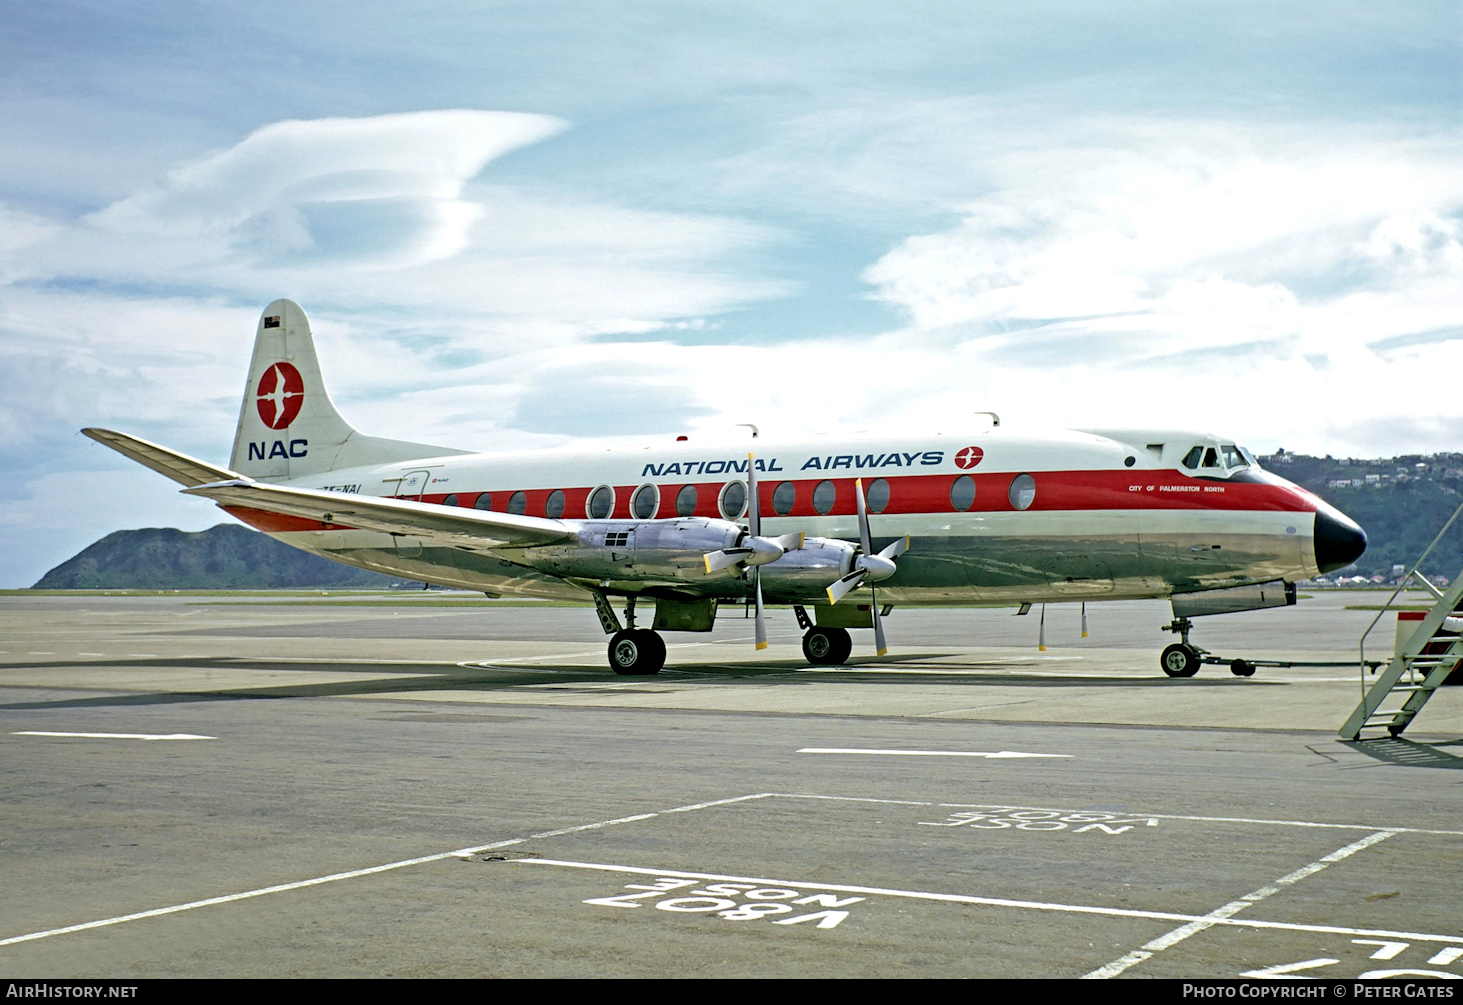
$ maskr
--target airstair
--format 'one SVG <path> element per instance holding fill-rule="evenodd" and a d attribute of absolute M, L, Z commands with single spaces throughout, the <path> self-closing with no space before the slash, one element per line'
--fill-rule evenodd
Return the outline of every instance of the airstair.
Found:
<path fill-rule="evenodd" d="M 1338 733 L 1344 740 L 1361 740 L 1400 735 L 1431 697 L 1463 660 L 1463 572 L 1453 579 L 1446 591 L 1439 590 L 1419 572 L 1419 568 L 1463 511 L 1461 504 L 1391 595 L 1361 637 L 1359 659 L 1362 699 Z M 1399 625 L 1416 625 L 1406 636 L 1400 628 L 1393 657 L 1382 661 L 1367 658 L 1367 639 L 1400 594 L 1411 583 L 1418 584 L 1434 596 L 1436 603 L 1418 620 L 1399 621 Z M 1377 675 L 1368 687 L 1368 670 Z"/>

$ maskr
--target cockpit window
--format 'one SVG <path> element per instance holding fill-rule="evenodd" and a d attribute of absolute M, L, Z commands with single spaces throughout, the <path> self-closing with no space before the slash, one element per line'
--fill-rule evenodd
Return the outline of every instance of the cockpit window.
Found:
<path fill-rule="evenodd" d="M 1193 469 L 1198 467 L 1202 458 L 1203 450 L 1202 446 L 1194 446 L 1185 456 L 1181 462 L 1184 467 Z"/>
<path fill-rule="evenodd" d="M 1220 447 L 1225 468 L 1237 468 L 1247 466 L 1247 461 L 1241 449 L 1234 444 L 1227 444 Z"/>
<path fill-rule="evenodd" d="M 1203 467 L 1218 467 L 1218 458 L 1215 448 L 1210 447 L 1205 450 L 1203 462 Z"/>

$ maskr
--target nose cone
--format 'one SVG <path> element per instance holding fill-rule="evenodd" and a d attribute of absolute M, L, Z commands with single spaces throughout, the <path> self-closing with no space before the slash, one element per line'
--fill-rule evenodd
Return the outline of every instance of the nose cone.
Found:
<path fill-rule="evenodd" d="M 1367 535 L 1357 524 L 1334 507 L 1322 503 L 1317 509 L 1314 527 L 1314 547 L 1318 568 L 1323 573 L 1340 569 L 1352 563 L 1364 553 L 1367 545 Z"/>

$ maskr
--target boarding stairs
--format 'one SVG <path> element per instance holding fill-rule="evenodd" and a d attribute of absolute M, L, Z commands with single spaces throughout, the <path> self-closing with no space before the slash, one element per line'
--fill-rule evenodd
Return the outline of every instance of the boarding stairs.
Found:
<path fill-rule="evenodd" d="M 1401 735 L 1432 695 L 1463 662 L 1463 571 L 1452 580 L 1446 592 L 1438 589 L 1418 571 L 1421 565 L 1463 511 L 1461 504 L 1376 615 L 1359 642 L 1362 699 L 1338 733 L 1344 740 L 1362 740 Z M 1394 655 L 1385 661 L 1367 658 L 1367 639 L 1400 594 L 1410 583 L 1416 583 L 1433 595 L 1436 603 L 1418 620 L 1402 621 L 1398 624 L 1416 626 L 1408 635 L 1399 630 Z M 1368 670 L 1375 674 L 1375 680 L 1367 686 Z"/>

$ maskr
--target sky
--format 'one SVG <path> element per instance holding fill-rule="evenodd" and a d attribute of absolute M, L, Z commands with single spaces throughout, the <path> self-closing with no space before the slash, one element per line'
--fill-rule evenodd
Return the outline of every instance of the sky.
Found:
<path fill-rule="evenodd" d="M 121 429 L 220 464 L 227 461 L 258 313 L 277 296 L 297 300 L 310 316 L 332 397 L 362 431 L 467 449 L 519 449 L 607 436 L 716 435 L 746 421 L 783 437 L 844 430 L 958 430 L 992 409 L 1009 425 L 1178 427 L 1221 431 L 1255 450 L 1362 456 L 1463 449 L 1463 6 L 1453 2 L 920 2 L 308 2 L 14 0 L 0 8 L 0 588 L 23 587 L 109 531 L 150 525 L 205 529 L 222 514 L 76 432 L 85 425 Z"/>

